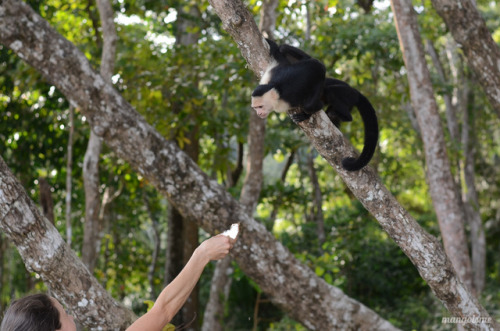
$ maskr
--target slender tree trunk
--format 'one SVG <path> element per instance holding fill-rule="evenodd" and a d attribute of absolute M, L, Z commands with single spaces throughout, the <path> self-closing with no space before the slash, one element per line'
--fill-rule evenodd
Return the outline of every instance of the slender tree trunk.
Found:
<path fill-rule="evenodd" d="M 182 215 L 175 208 L 171 207 L 169 208 L 168 223 L 166 258 L 165 276 L 164 283 L 166 284 L 170 283 L 182 269 L 183 265 L 183 250 L 181 249 L 183 246 L 183 222 Z M 180 321 L 178 318 L 173 321 L 173 325 L 178 325 Z"/>
<path fill-rule="evenodd" d="M 92 273 L 95 267 L 98 253 L 98 247 L 97 238 L 100 232 L 99 215 L 100 211 L 99 174 L 99 158 L 102 148 L 102 143 L 99 137 L 95 133 L 91 132 L 86 152 L 84 157 L 83 170 L 85 197 L 85 213 L 84 236 L 82 248 L 82 260 Z"/>
<path fill-rule="evenodd" d="M 361 303 L 345 295 L 340 289 L 329 285 L 306 266 L 301 263 L 259 223 L 252 219 L 227 191 L 201 171 L 192 160 L 179 150 L 175 143 L 166 140 L 148 124 L 117 91 L 92 70 L 84 54 L 61 36 L 23 1 L 5 0 L 0 5 L 0 42 L 12 50 L 39 71 L 61 91 L 75 105 L 79 105 L 84 115 L 91 120 L 93 130 L 105 139 L 107 145 L 160 191 L 185 216 L 195 220 L 209 233 L 222 232 L 235 222 L 239 222 L 241 230 L 238 241 L 231 253 L 243 271 L 257 283 L 262 290 L 268 294 L 273 303 L 283 308 L 291 317 L 313 330 L 349 329 L 394 330 L 393 326 Z M 439 242 L 423 230 L 407 211 L 402 208 L 369 166 L 355 173 L 345 171 L 341 164 L 342 157 L 355 154 L 354 150 L 331 123 L 322 111 L 299 125 L 318 151 L 338 173 L 356 196 L 375 217 L 386 232 L 414 263 L 423 278 L 446 307 L 455 316 L 478 316 L 489 318 L 488 313 L 459 281 Z M 264 42 L 249 12 L 241 2 L 235 0 L 226 2 L 210 1 L 222 21 L 222 25 L 236 41 L 251 70 L 260 76 L 269 60 Z M 10 214 L 12 200 L 4 201 L 0 194 L 0 226 L 11 238 L 26 231 L 22 229 L 13 228 L 11 224 L 18 224 L 19 212 L 15 217 L 5 218 L 5 213 Z M 40 260 L 24 259 L 27 266 L 33 265 L 44 278 L 53 274 L 71 282 L 60 274 L 48 273 L 36 263 L 48 261 L 45 251 L 35 248 L 31 252 Z M 67 285 L 61 284 L 54 290 L 69 298 L 64 303 L 73 308 L 79 308 L 73 297 L 85 298 L 91 292 L 66 292 Z M 498 328 L 498 324 L 491 318 L 486 324 L 465 324 L 472 329 Z M 100 319 L 120 319 L 122 324 L 125 320 L 104 307 L 107 315 Z M 13 241 L 20 251 L 24 249 L 22 241 Z M 85 318 L 87 312 L 79 311 L 78 317 Z M 42 244 L 50 245 L 54 240 L 45 240 Z M 63 274 L 76 274 L 63 269 Z"/>
<path fill-rule="evenodd" d="M 500 48 L 493 39 L 486 25 L 473 0 L 463 0 L 459 1 L 451 0 L 432 0 L 433 6 L 445 22 L 447 27 L 456 41 L 461 47 L 469 64 L 487 96 L 491 104 L 496 111 L 500 118 L 500 65 Z"/>
<path fill-rule="evenodd" d="M 92 130 L 90 136 L 84 160 L 83 170 L 86 206 L 85 215 L 84 240 L 82 250 L 82 259 L 92 273 L 97 261 L 100 245 L 101 232 L 103 227 L 99 218 L 101 205 L 100 198 L 99 161 L 100 155 L 102 148 L 102 141 Z M 101 75 L 107 84 L 111 84 L 111 79 L 114 68 L 117 35 L 114 23 L 114 14 L 109 0 L 97 0 L 102 28 L 103 44 L 101 63 Z"/>
<path fill-rule="evenodd" d="M 462 144 L 464 148 L 465 162 L 464 168 L 465 188 L 463 195 L 464 205 L 470 230 L 470 239 L 472 255 L 473 284 L 477 295 L 481 293 L 485 286 L 486 260 L 486 243 L 485 234 L 479 210 L 479 206 L 478 197 L 475 184 L 474 161 L 476 152 L 475 147 L 477 143 L 474 138 L 474 118 L 472 106 L 467 107 L 466 104 L 463 115 L 464 116 L 462 130 Z M 470 105 L 474 104 L 472 99 Z"/>
<path fill-rule="evenodd" d="M 67 244 L 71 247 L 72 241 L 72 231 L 71 212 L 72 190 L 72 181 L 73 159 L 73 150 L 74 128 L 74 107 L 70 105 L 69 110 L 69 127 L 68 142 L 67 153 L 66 176 L 66 184 L 65 207 L 66 231 L 66 240 Z"/>
<path fill-rule="evenodd" d="M 323 202 L 321 189 L 319 183 L 314 164 L 314 153 L 312 152 L 307 154 L 308 161 L 308 165 L 310 177 L 313 188 L 312 196 L 313 205 L 311 215 L 313 220 L 316 224 L 316 233 L 318 240 L 319 247 L 318 248 L 318 254 L 322 255 L 323 251 L 322 246 L 325 241 L 324 220 L 322 209 L 322 202 Z"/>
<path fill-rule="evenodd" d="M 53 211 L 54 205 L 50 185 L 45 177 L 41 177 L 38 179 L 39 183 L 40 199 L 40 204 L 42 208 L 43 214 L 53 225 L 54 223 L 54 209 Z"/>
<path fill-rule="evenodd" d="M 446 115 L 448 130 L 454 146 L 454 149 L 457 150 L 460 142 L 459 132 L 458 119 L 456 108 L 452 101 L 452 96 L 448 93 L 444 93 L 443 97 L 445 104 Z M 427 39 L 427 51 L 431 58 L 438 75 L 441 84 L 445 85 L 448 81 L 445 72 L 435 48 L 431 41 Z"/>
<path fill-rule="evenodd" d="M 118 39 L 114 22 L 114 12 L 110 0 L 96 0 L 97 8 L 98 6 L 102 30 L 102 37 L 103 43 L 101 60 L 100 73 L 104 80 L 109 84 L 111 84 L 114 70 L 116 53 L 116 43 Z"/>
<path fill-rule="evenodd" d="M 438 220 L 446 252 L 459 276 L 466 286 L 472 289 L 472 281 L 471 266 L 464 226 L 464 215 L 458 190 L 452 176 L 450 163 L 446 151 L 446 146 L 428 69 L 425 61 L 422 41 L 418 29 L 417 19 L 410 0 L 392 0 L 391 4 L 393 9 L 398 35 L 403 52 L 405 64 L 408 71 L 411 99 L 422 134 L 425 150 L 427 170 L 427 180 L 434 207 Z"/>
<path fill-rule="evenodd" d="M 282 194 L 281 194 L 276 197 L 276 198 L 270 217 L 270 223 L 271 223 L 268 228 L 269 228 L 271 232 L 274 227 L 275 221 L 277 216 L 278 210 L 281 204 L 283 199 Z M 284 186 L 285 185 L 286 181 L 286 176 L 293 162 L 295 154 L 295 151 L 291 151 L 291 152 L 283 169 L 282 170 L 280 178 L 281 178 L 281 182 Z"/>
<path fill-rule="evenodd" d="M 183 323 L 187 324 L 186 329 L 191 331 L 200 330 L 199 297 L 199 284 L 197 284 L 187 300 L 182 310 L 183 319 Z M 198 226 L 196 222 L 188 218 L 184 218 L 184 257 L 184 265 L 188 262 L 189 258 L 193 253 L 199 243 Z"/>
<path fill-rule="evenodd" d="M 159 223 L 151 210 L 148 199 L 146 194 L 144 194 L 144 203 L 151 221 L 151 226 L 153 233 L 153 253 L 151 258 L 151 262 L 148 269 L 148 279 L 150 290 L 150 299 L 154 301 L 157 297 L 157 294 L 155 290 L 155 273 L 158 262 L 158 260 L 160 249 L 160 232 L 158 227 Z"/>
<path fill-rule="evenodd" d="M 467 221 L 470 229 L 470 240 L 472 260 L 473 280 L 473 285 L 477 295 L 481 293 L 484 287 L 486 267 L 486 243 L 484 230 L 479 210 L 479 206 L 475 182 L 474 166 L 476 153 L 475 146 L 476 142 L 475 135 L 474 114 L 476 110 L 473 106 L 473 101 L 474 95 L 470 87 L 470 78 L 464 73 L 464 69 L 457 53 L 456 45 L 454 41 L 449 39 L 447 43 L 447 53 L 454 82 L 457 87 L 454 92 L 454 98 L 463 117 L 461 144 L 463 151 L 464 158 L 463 165 L 463 176 L 465 183 L 462 192 L 462 198 Z"/>
<path fill-rule="evenodd" d="M 261 19 L 259 29 L 263 35 L 267 38 L 274 39 L 274 34 L 276 23 L 278 13 L 277 8 L 279 4 L 279 0 L 263 0 L 260 13 Z"/>

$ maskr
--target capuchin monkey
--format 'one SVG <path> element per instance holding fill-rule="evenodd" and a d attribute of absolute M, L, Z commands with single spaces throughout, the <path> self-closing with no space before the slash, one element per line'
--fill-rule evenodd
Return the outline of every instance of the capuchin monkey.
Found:
<path fill-rule="evenodd" d="M 319 61 L 311 57 L 299 49 L 288 45 L 281 45 L 280 47 L 272 41 L 268 40 L 272 60 L 261 79 L 259 85 L 252 93 L 252 106 L 256 111 L 259 117 L 266 118 L 272 111 L 281 112 L 287 112 L 288 109 L 300 107 L 306 113 L 311 114 L 323 108 L 324 105 L 322 100 L 326 71 L 325 66 Z"/>
<path fill-rule="evenodd" d="M 350 157 L 342 159 L 342 164 L 345 169 L 351 171 L 359 170 L 369 163 L 374 154 L 377 144 L 379 130 L 376 112 L 367 98 L 357 90 L 341 80 L 326 77 L 326 70 L 323 64 L 298 48 L 285 44 L 278 46 L 274 41 L 266 39 L 270 47 L 270 54 L 273 60 L 266 69 L 257 87 L 252 94 L 252 107 L 261 118 L 265 118 L 273 111 L 281 113 L 293 108 L 300 108 L 301 112 L 290 116 L 295 123 L 309 119 L 312 114 L 326 107 L 325 112 L 334 125 L 339 126 L 341 122 L 352 121 L 351 111 L 355 105 L 358 109 L 364 123 L 364 147 L 358 159 Z"/>

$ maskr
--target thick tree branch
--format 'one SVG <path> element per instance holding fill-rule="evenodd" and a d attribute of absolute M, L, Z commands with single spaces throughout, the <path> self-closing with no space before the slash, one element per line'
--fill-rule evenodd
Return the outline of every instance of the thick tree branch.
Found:
<path fill-rule="evenodd" d="M 148 124 L 121 96 L 112 86 L 107 84 L 90 66 L 83 53 L 54 30 L 24 2 L 13 0 L 4 0 L 0 5 L 0 42 L 8 47 L 38 70 L 62 92 L 73 104 L 81 106 L 82 111 L 90 121 L 93 131 L 103 139 L 109 147 L 130 164 L 143 176 L 168 198 L 183 216 L 195 220 L 207 231 L 212 234 L 226 230 L 234 221 L 241 224 L 241 234 L 233 252 L 235 259 L 246 274 L 251 278 L 296 320 L 313 330 L 354 329 L 370 329 L 395 330 L 393 326 L 364 305 L 348 297 L 339 289 L 329 285 L 310 269 L 302 264 L 259 223 L 252 219 L 238 202 L 220 185 L 203 173 L 193 161 L 173 143 L 166 140 Z M 255 24 L 243 6 L 228 25 L 245 26 L 248 22 Z M 242 42 L 240 46 L 252 61 L 252 68 L 263 68 L 265 64 L 255 60 L 257 56 L 250 56 L 249 44 Z M 267 58 L 265 49 L 261 47 L 258 52 L 262 61 Z M 263 45 L 263 41 L 259 34 L 252 33 L 250 37 L 258 41 Z M 53 290 L 65 296 L 64 290 L 60 287 Z M 73 304 L 66 295 L 65 303 Z M 116 318 L 111 313 L 107 318 Z"/>

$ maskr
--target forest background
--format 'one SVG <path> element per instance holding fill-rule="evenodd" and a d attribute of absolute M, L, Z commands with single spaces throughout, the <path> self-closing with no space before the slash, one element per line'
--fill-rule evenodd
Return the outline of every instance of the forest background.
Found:
<path fill-rule="evenodd" d="M 318 154 L 306 135 L 284 115 L 273 115 L 265 122 L 251 117 L 250 95 L 258 80 L 208 1 L 111 1 L 106 22 L 102 1 L 29 1 L 29 5 L 81 51 L 97 71 L 162 135 L 183 149 L 209 177 L 221 184 L 301 262 L 326 282 L 367 307 L 399 329 L 446 330 L 456 328 L 440 321 L 449 314 L 414 266 L 327 162 Z M 33 201 L 38 202 L 44 214 L 112 296 L 139 315 L 177 273 L 198 243 L 210 234 L 171 204 L 165 194 L 108 146 L 92 139 L 88 116 L 58 88 L 15 54 L 11 47 L 0 46 L 0 121 L 1 156 Z M 409 70 L 405 66 L 391 8 L 387 1 L 249 1 L 245 3 L 261 29 L 279 41 L 298 46 L 324 62 L 329 76 L 347 81 L 370 99 L 379 114 L 380 136 L 379 147 L 371 165 L 390 192 L 426 231 L 440 239 L 448 235 L 441 230 L 431 192 L 424 142 L 427 132 L 418 123 L 418 107 L 410 102 Z M 500 248 L 499 175 L 499 143 L 498 114 L 469 65 L 463 52 L 430 2 L 413 2 L 419 25 L 440 119 L 451 175 L 464 207 L 466 250 L 472 252 L 469 284 L 490 316 L 500 317 L 500 263 L 497 257 Z M 173 323 L 177 325 L 191 322 L 189 329 L 217 330 L 213 323 L 226 330 L 282 330 L 306 328 L 282 304 L 236 263 L 229 259 L 206 268 L 195 295 Z M 31 292 L 47 290 L 43 277 L 25 264 L 3 227 L 0 233 L 0 317 L 13 299 Z M 495 1 L 477 1 L 477 6 L 495 43 L 500 42 L 499 7 Z M 341 125 L 341 132 L 360 150 L 363 143 L 363 125 L 356 111 L 353 122 Z M 216 282 L 219 269 L 229 278 Z M 254 149 L 261 137 L 261 151 Z"/>

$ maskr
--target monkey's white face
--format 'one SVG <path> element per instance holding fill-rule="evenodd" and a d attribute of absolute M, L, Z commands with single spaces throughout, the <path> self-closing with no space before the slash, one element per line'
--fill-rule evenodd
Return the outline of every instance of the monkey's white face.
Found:
<path fill-rule="evenodd" d="M 282 105 L 283 102 L 279 99 L 279 93 L 273 88 L 267 92 L 263 95 L 258 97 L 252 97 L 251 104 L 252 108 L 256 111 L 258 116 L 263 119 L 267 117 L 272 111 L 281 112 L 285 112 L 289 107 L 285 102 L 286 106 Z"/>
<path fill-rule="evenodd" d="M 263 119 L 267 117 L 271 112 L 273 110 L 272 107 L 263 96 L 258 96 L 260 97 L 252 97 L 252 101 L 251 104 L 252 108 L 256 111 L 258 116 Z"/>

